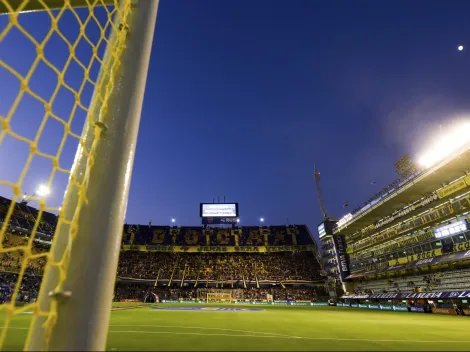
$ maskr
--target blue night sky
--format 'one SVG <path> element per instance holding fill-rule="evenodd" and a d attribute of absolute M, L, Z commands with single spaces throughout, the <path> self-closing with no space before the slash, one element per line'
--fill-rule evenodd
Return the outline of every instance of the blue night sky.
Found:
<path fill-rule="evenodd" d="M 468 51 L 470 47 L 469 1 L 377 1 L 253 0 L 230 1 L 212 0 L 161 0 L 155 34 L 126 221 L 132 223 L 168 224 L 174 216 L 178 225 L 199 225 L 199 202 L 210 202 L 217 196 L 239 202 L 241 225 L 257 225 L 261 215 L 267 224 L 306 223 L 313 232 L 321 219 L 313 178 L 314 162 L 320 170 L 328 209 L 333 216 L 340 217 L 349 211 L 341 206 L 349 200 L 350 210 L 395 179 L 394 162 L 407 152 L 414 158 L 439 131 L 470 111 L 470 67 Z M 20 151 L 6 142 L 0 145 L 0 160 L 9 158 L 12 168 L 0 170 L 0 179 L 14 178 L 14 164 L 24 164 L 22 157 L 12 162 L 12 155 Z M 11 103 L 10 96 L 3 85 L 0 92 L 0 116 L 4 116 Z M 26 193 L 33 188 L 38 177 L 32 175 L 24 184 Z M 0 58 L 12 55 L 12 50 L 0 49 Z M 16 41 L 8 48 L 25 49 Z M 8 187 L 1 186 L 0 193 L 8 196 Z M 53 192 L 56 200 L 60 201 L 61 192 Z M 461 53 L 457 51 L 458 44 L 466 47 Z"/>

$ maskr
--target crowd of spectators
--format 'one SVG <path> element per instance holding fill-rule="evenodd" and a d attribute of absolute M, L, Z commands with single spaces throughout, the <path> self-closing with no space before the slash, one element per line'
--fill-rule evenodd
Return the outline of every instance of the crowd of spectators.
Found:
<path fill-rule="evenodd" d="M 26 232 L 31 232 L 37 220 L 39 212 L 36 208 L 28 205 L 27 201 L 23 199 L 22 201 L 15 204 L 12 214 L 9 220 L 9 226 L 12 228 L 21 229 Z M 55 214 L 47 212 L 42 212 L 41 217 L 39 220 L 36 232 L 44 235 L 53 236 L 57 222 L 57 217 Z M 9 209 L 12 200 L 0 196 L 0 223 L 3 222 Z"/>
<path fill-rule="evenodd" d="M 231 281 L 250 282 L 257 282 L 271 281 L 275 282 L 296 281 L 321 281 L 320 268 L 313 254 L 309 252 L 247 253 L 178 253 L 125 251 L 121 253 L 118 269 L 118 277 L 145 279 L 152 279 L 160 281 L 168 280 L 182 282 L 194 281 L 203 282 L 207 281 L 224 282 Z"/>
<path fill-rule="evenodd" d="M 146 297 L 152 300 L 155 294 L 160 301 L 165 300 L 207 300 L 207 293 L 219 293 L 230 294 L 232 300 L 266 301 L 268 296 L 271 295 L 274 301 L 315 301 L 319 295 L 325 294 L 320 287 L 304 286 L 298 286 L 294 287 L 290 286 L 282 287 L 265 287 L 255 288 L 257 287 L 227 289 L 211 288 L 177 287 L 156 287 L 147 283 L 136 283 L 116 282 L 114 301 L 133 300 L 145 301 Z"/>
<path fill-rule="evenodd" d="M 265 283 L 312 282 L 322 282 L 319 265 L 312 252 L 232 253 L 198 253 L 122 251 L 120 257 L 117 276 L 134 279 L 148 279 L 152 282 L 159 281 L 160 285 L 173 283 L 178 285 L 199 283 L 203 285 L 208 283 L 228 287 L 243 288 Z M 24 263 L 24 253 L 22 249 L 29 243 L 29 237 L 16 233 L 7 233 L 2 244 L 6 249 L 19 248 L 0 253 L 0 272 L 4 273 L 0 278 L 0 283 L 3 288 L 1 298 L 9 300 L 8 295 L 15 280 L 23 265 L 27 265 L 23 275 L 31 281 L 25 281 L 24 285 L 34 284 L 34 288 L 38 286 L 48 257 L 39 257 Z M 168 299 L 179 298 L 192 299 L 198 297 L 194 292 L 187 288 L 183 290 L 171 288 L 160 292 L 160 296 Z M 237 295 L 240 300 L 245 293 L 249 300 L 264 295 L 262 289 L 252 290 L 248 289 Z M 145 293 L 140 286 L 127 286 L 126 295 L 136 295 L 141 296 Z M 36 298 L 37 291 L 26 289 L 25 294 L 20 293 L 17 298 L 22 301 Z M 33 242 L 33 254 L 46 252 L 50 249 L 40 243 Z M 279 295 L 286 295 L 286 299 L 293 299 L 288 294 L 290 290 L 285 290 Z M 115 292 L 117 297 L 123 297 L 119 289 Z"/>
<path fill-rule="evenodd" d="M 2 247 L 9 250 L 2 253 L 0 253 L 0 271 L 3 272 L 18 273 L 23 265 L 24 253 L 21 248 L 26 247 L 29 241 L 29 238 L 25 236 L 21 236 L 17 234 L 7 233 L 2 242 Z M 46 262 L 46 256 L 27 261 L 26 272 L 30 274 L 38 275 L 42 275 Z M 49 248 L 37 242 L 32 242 L 32 254 L 35 255 L 48 252 Z"/>
<path fill-rule="evenodd" d="M 25 274 L 22 281 L 18 292 L 16 296 L 16 302 L 32 303 L 36 300 L 38 294 L 41 281 L 39 277 L 32 275 Z M 18 275 L 10 273 L 0 273 L 0 303 L 5 303 L 11 301 L 15 286 L 18 280 Z"/>
<path fill-rule="evenodd" d="M 157 296 L 160 301 L 165 300 L 206 300 L 208 293 L 230 293 L 232 300 L 242 300 L 259 301 L 266 300 L 269 294 L 276 301 L 295 301 L 297 300 L 312 301 L 316 300 L 320 291 L 320 295 L 324 294 L 321 287 L 302 286 L 294 287 L 288 286 L 284 288 L 280 287 L 271 288 L 267 287 L 258 288 L 254 287 L 229 289 L 182 287 L 154 287 L 153 284 L 145 283 L 129 283 L 117 282 L 115 288 L 114 301 L 131 300 L 145 301 L 146 297 L 153 297 Z M 30 275 L 25 275 L 23 279 L 16 297 L 16 302 L 21 302 L 30 303 L 34 302 L 37 298 L 41 281 L 41 277 Z M 11 301 L 15 286 L 18 279 L 18 275 L 9 273 L 0 273 L 0 304 Z"/>
<path fill-rule="evenodd" d="M 304 299 L 311 299 L 311 289 L 285 288 L 262 288 L 265 284 L 323 283 L 319 264 L 313 253 L 298 245 L 315 245 L 305 226 L 242 227 L 233 229 L 223 229 L 195 227 L 178 228 L 166 226 L 154 226 L 150 224 L 141 226 L 128 225 L 124 226 L 124 235 L 123 244 L 155 246 L 230 246 L 234 247 L 291 246 L 283 252 L 229 252 L 225 253 L 189 252 L 145 252 L 129 250 L 123 250 L 120 256 L 117 274 L 118 278 L 143 279 L 150 280 L 145 284 L 116 284 L 115 299 L 120 300 L 129 297 L 144 297 L 150 294 L 158 295 L 162 299 L 197 299 L 202 296 L 208 296 L 200 290 L 213 290 L 213 286 L 229 288 L 233 299 L 264 299 L 268 293 L 281 300 Z M 32 244 L 32 254 L 39 254 L 48 252 L 57 221 L 57 215 L 43 212 L 38 222 L 39 212 L 24 201 L 16 203 L 1 245 L 7 250 L 0 253 L 0 302 L 10 301 L 20 271 L 24 275 L 20 289 L 15 297 L 18 302 L 29 302 L 36 299 L 47 258 L 47 255 L 25 260 L 25 249 Z M 6 214 L 10 208 L 11 200 L 0 197 L 0 225 L 6 220 Z M 34 240 L 30 241 L 30 233 L 37 222 L 38 225 Z"/>

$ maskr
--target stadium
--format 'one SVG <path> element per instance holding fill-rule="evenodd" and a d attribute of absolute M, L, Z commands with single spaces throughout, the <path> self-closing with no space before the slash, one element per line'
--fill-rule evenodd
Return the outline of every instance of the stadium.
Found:
<path fill-rule="evenodd" d="M 194 204 L 178 199 L 181 211 L 190 212 L 201 222 L 184 225 L 172 218 L 166 223 L 127 222 L 130 187 L 146 87 L 153 76 L 148 78 L 159 0 L 0 0 L 0 221 L 0 349 L 5 350 L 81 350 L 236 351 L 267 350 L 286 351 L 469 350 L 470 343 L 470 131 L 468 120 L 451 127 L 418 161 L 406 155 L 396 163 L 397 179 L 358 207 L 337 220 L 327 212 L 320 177 L 315 166 L 309 182 L 316 185 L 323 220 L 314 231 L 307 224 L 319 214 L 312 214 L 297 224 L 273 222 L 260 218 L 257 225 L 239 220 L 255 208 L 250 202 L 200 199 Z M 230 158 L 226 155 L 208 168 L 204 154 L 205 178 L 217 174 Z M 162 169 L 154 170 L 152 151 L 143 171 L 158 178 Z M 143 208 L 162 213 L 162 203 L 142 199 Z M 194 163 L 182 177 L 193 189 Z M 279 197 L 263 199 L 264 203 L 285 201 L 279 186 Z M 167 145 L 169 150 L 178 139 L 178 130 Z M 263 182 L 267 183 L 275 172 L 268 169 Z M 242 166 L 244 177 L 253 171 Z M 300 174 L 297 166 L 288 173 Z"/>

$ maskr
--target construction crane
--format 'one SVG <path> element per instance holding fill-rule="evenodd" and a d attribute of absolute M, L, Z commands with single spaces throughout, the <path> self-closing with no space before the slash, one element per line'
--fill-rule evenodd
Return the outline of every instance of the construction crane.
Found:
<path fill-rule="evenodd" d="M 314 166 L 314 175 L 317 193 L 320 209 L 322 213 L 324 220 L 332 220 L 328 213 L 323 195 L 323 194 L 320 181 L 320 173 L 317 169 L 315 164 Z"/>

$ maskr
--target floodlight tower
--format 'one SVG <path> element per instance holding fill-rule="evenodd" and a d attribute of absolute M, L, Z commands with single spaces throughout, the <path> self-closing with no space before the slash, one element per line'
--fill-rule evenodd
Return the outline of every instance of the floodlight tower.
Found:
<path fill-rule="evenodd" d="M 339 252 L 337 248 L 338 236 L 333 236 L 333 229 L 336 223 L 336 222 L 328 213 L 323 195 L 320 179 L 320 173 L 314 164 L 314 176 L 320 209 L 323 216 L 323 220 L 318 226 L 318 233 L 321 243 L 321 252 L 322 260 L 321 262 L 322 270 L 325 276 L 325 283 L 328 288 L 329 294 L 332 299 L 336 299 L 342 295 L 345 290 L 341 287 L 343 283 L 343 279 L 341 272 Z"/>
<path fill-rule="evenodd" d="M 317 169 L 315 164 L 314 166 L 314 175 L 317 193 L 320 209 L 322 213 L 324 220 L 332 220 L 328 213 L 323 195 L 323 194 L 320 181 L 320 173 Z"/>

